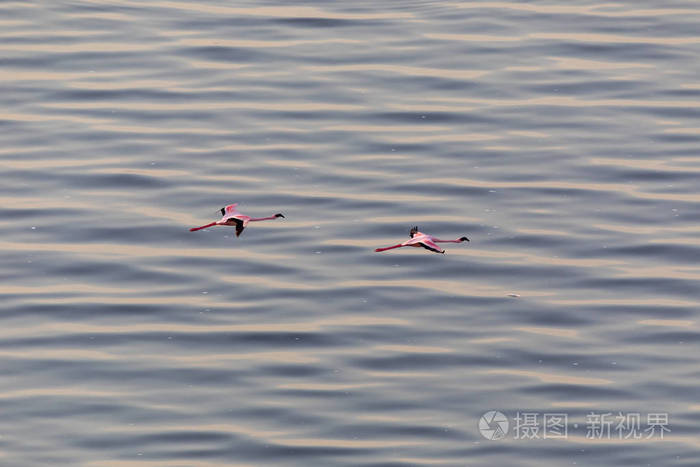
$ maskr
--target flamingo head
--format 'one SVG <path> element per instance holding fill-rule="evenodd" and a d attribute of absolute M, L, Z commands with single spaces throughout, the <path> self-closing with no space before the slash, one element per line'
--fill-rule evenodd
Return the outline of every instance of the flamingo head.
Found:
<path fill-rule="evenodd" d="M 410 231 L 409 235 L 412 239 L 413 238 L 415 234 L 419 231 L 417 226 L 414 226 Z"/>
<path fill-rule="evenodd" d="M 467 241 L 468 243 L 469 239 L 465 236 L 464 236 L 460 238 L 460 241 L 465 242 L 463 241 Z"/>
<path fill-rule="evenodd" d="M 286 217 L 283 214 L 279 213 L 278 213 L 273 216 L 277 218 L 281 217 L 284 218 Z"/>

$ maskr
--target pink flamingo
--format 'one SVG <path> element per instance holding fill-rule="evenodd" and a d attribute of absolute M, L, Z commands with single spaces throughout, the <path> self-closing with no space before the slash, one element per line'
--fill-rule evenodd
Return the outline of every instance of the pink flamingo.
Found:
<path fill-rule="evenodd" d="M 236 226 L 236 236 L 238 237 L 247 226 L 249 222 L 261 221 L 275 219 L 280 217 L 284 218 L 284 214 L 278 213 L 272 216 L 260 218 L 253 218 L 242 214 L 236 210 L 237 203 L 221 208 L 222 218 L 218 221 L 198 227 L 190 228 L 189 231 L 195 231 L 218 225 Z"/>
<path fill-rule="evenodd" d="M 453 240 L 444 240 L 436 238 L 418 231 L 418 226 L 411 228 L 409 235 L 411 237 L 408 241 L 389 247 L 375 249 L 375 252 L 379 252 L 407 246 L 418 247 L 422 247 L 437 253 L 445 253 L 445 250 L 440 249 L 440 247 L 436 244 L 440 242 L 451 243 L 459 243 L 470 240 L 466 236 Z"/>

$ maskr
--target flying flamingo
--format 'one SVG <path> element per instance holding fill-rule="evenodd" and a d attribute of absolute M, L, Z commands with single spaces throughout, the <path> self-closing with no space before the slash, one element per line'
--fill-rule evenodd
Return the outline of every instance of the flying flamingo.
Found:
<path fill-rule="evenodd" d="M 445 253 L 445 250 L 440 249 L 440 247 L 436 244 L 440 242 L 451 243 L 459 243 L 470 240 L 466 236 L 453 240 L 444 240 L 436 238 L 418 231 L 418 226 L 411 228 L 409 235 L 411 238 L 405 242 L 389 247 L 375 249 L 375 252 L 379 252 L 407 246 L 418 247 L 422 247 L 437 253 Z"/>
<path fill-rule="evenodd" d="M 250 222 L 269 220 L 275 219 L 280 217 L 284 218 L 284 214 L 278 213 L 272 216 L 260 218 L 253 218 L 242 214 L 236 210 L 237 203 L 225 207 L 220 210 L 223 217 L 218 221 L 202 226 L 188 229 L 191 231 L 195 231 L 218 225 L 236 226 L 236 237 L 241 236 L 240 235 Z"/>

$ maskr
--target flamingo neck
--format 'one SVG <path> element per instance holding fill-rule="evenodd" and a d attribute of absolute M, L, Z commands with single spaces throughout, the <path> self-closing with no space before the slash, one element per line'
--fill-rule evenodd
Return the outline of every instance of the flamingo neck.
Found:
<path fill-rule="evenodd" d="M 268 216 L 270 217 L 256 218 L 250 218 L 249 221 L 260 221 L 276 219 L 276 216 Z"/>

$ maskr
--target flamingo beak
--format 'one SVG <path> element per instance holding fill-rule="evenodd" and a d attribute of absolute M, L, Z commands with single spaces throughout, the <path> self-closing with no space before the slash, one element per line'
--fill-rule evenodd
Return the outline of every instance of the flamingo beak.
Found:
<path fill-rule="evenodd" d="M 469 239 L 465 236 L 464 236 L 459 239 L 462 241 L 469 241 Z"/>
<path fill-rule="evenodd" d="M 280 217 L 285 218 L 285 216 L 283 214 L 279 213 L 274 215 L 276 216 L 274 217 Z"/>

